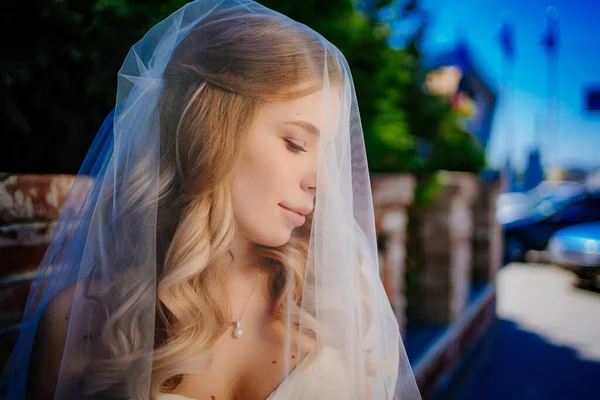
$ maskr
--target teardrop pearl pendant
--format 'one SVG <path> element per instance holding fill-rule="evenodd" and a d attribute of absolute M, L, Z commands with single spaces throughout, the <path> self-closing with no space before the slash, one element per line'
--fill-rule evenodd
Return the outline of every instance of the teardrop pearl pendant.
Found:
<path fill-rule="evenodd" d="M 233 332 L 233 334 L 235 338 L 239 338 L 243 335 L 243 331 L 240 326 L 240 320 L 237 320 L 235 323 L 236 327 Z"/>

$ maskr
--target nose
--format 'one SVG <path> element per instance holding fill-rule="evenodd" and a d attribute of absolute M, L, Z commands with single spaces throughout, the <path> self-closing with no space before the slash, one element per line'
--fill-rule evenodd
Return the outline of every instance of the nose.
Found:
<path fill-rule="evenodd" d="M 316 195 L 316 176 L 314 179 L 310 178 L 309 178 L 302 180 L 301 185 L 302 190 L 312 195 L 312 196 Z"/>
<path fill-rule="evenodd" d="M 318 156 L 318 152 L 314 152 L 312 157 L 307 160 L 307 164 L 303 166 L 303 175 L 300 184 L 302 190 L 314 197 L 316 195 L 317 185 L 317 176 L 319 161 Z"/>

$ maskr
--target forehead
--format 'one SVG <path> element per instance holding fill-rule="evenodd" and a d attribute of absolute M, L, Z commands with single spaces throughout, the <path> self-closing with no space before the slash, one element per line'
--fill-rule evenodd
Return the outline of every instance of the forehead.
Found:
<path fill-rule="evenodd" d="M 321 90 L 299 98 L 289 100 L 273 102 L 266 105 L 263 111 L 263 118 L 267 119 L 276 123 L 285 123 L 291 121 L 305 121 L 317 127 L 321 132 L 321 136 L 331 134 L 337 130 L 338 121 L 340 113 L 340 90 L 334 88 L 327 90 Z"/>

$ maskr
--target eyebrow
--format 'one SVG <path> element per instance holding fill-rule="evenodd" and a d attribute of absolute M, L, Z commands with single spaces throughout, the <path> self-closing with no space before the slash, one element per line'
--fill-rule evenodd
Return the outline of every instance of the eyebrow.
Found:
<path fill-rule="evenodd" d="M 285 123 L 298 126 L 304 129 L 310 133 L 316 136 L 320 136 L 320 130 L 315 126 L 311 123 L 306 121 L 300 120 L 297 120 L 293 121 L 289 121 Z"/>

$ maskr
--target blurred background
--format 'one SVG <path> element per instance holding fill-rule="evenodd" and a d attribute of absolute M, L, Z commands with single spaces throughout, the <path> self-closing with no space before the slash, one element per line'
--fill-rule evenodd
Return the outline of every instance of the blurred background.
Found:
<path fill-rule="evenodd" d="M 381 277 L 402 330 L 404 342 L 424 399 L 600 399 L 600 289 L 600 157 L 600 0 L 562 0 L 260 0 L 265 5 L 310 26 L 340 48 L 350 64 L 358 98 L 370 166 L 380 259 Z M 0 76 L 0 360 L 3 364 L 16 340 L 30 283 L 45 251 L 74 178 L 100 125 L 115 105 L 117 73 L 130 47 L 151 27 L 187 2 L 182 0 L 39 0 L 4 4 L 0 19 L 5 38 Z"/>

